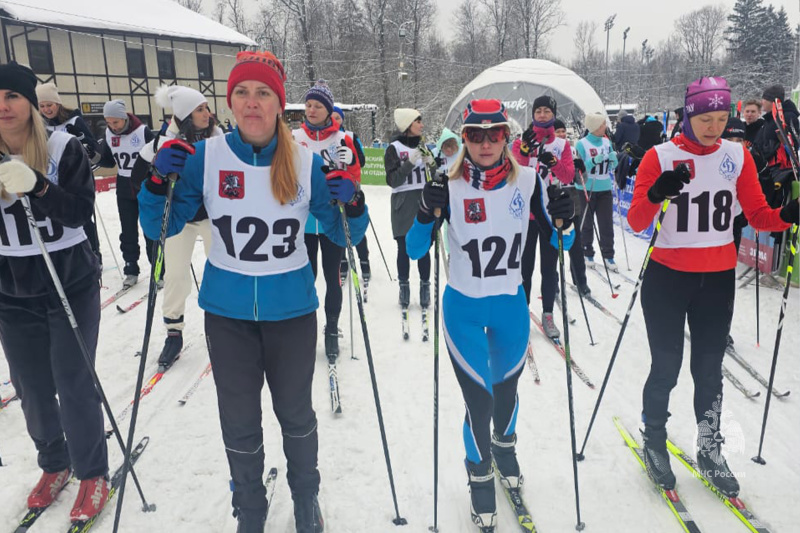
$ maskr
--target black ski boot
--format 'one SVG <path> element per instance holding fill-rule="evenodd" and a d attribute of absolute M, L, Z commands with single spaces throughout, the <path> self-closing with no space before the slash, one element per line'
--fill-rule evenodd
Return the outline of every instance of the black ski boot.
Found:
<path fill-rule="evenodd" d="M 422 281 L 420 287 L 420 305 L 424 310 L 430 307 L 431 300 L 430 291 L 430 281 Z"/>
<path fill-rule="evenodd" d="M 159 367 L 165 370 L 170 368 L 174 363 L 180 354 L 183 347 L 183 342 L 182 333 L 180 330 L 170 329 L 168 331 L 168 335 L 158 361 Z"/>
<path fill-rule="evenodd" d="M 338 341 L 339 337 L 338 332 L 338 328 L 336 322 L 328 321 L 324 329 L 325 350 L 326 356 L 331 364 L 335 363 L 339 355 L 339 348 Z"/>
<path fill-rule="evenodd" d="M 236 509 L 233 514 L 237 519 L 238 524 L 237 525 L 236 533 L 264 533 L 265 529 L 265 524 L 267 515 L 266 511 L 253 510 L 247 509 Z"/>
<path fill-rule="evenodd" d="M 579 294 L 583 297 L 586 297 L 591 295 L 591 290 L 588 285 L 589 284 L 585 282 L 582 284 L 578 284 L 578 290 Z"/>
<path fill-rule="evenodd" d="M 728 466 L 725 458 L 721 452 L 721 443 L 714 443 L 711 450 L 706 450 L 704 446 L 699 446 L 697 457 L 698 470 L 703 476 L 725 495 L 729 497 L 736 497 L 740 489 L 739 484 L 735 476 Z"/>
<path fill-rule="evenodd" d="M 297 533 L 324 533 L 324 523 L 318 501 L 317 493 L 307 495 L 293 495 L 295 520 Z"/>
<path fill-rule="evenodd" d="M 466 463 L 469 479 L 471 502 L 471 515 L 473 523 L 482 528 L 494 528 L 496 525 L 496 500 L 495 495 L 494 472 L 491 457 L 478 464 L 473 463 L 467 460 Z M 493 529 L 487 529 L 487 531 L 493 531 Z"/>
<path fill-rule="evenodd" d="M 400 280 L 399 283 L 399 302 L 400 306 L 404 309 L 408 309 L 410 302 L 410 286 L 408 280 Z"/>
<path fill-rule="evenodd" d="M 345 253 L 345 256 L 340 263 L 340 268 L 339 272 L 340 276 L 340 286 L 344 286 L 347 280 L 349 273 L 349 262 Z"/>
<path fill-rule="evenodd" d="M 360 260 L 361 269 L 361 273 L 364 283 L 368 284 L 371 278 L 371 270 L 369 261 L 365 260 Z"/>
<path fill-rule="evenodd" d="M 499 436 L 493 432 L 491 448 L 495 466 L 498 471 L 501 483 L 507 488 L 512 489 L 517 489 L 521 487 L 523 482 L 523 478 L 521 474 L 515 451 L 516 439 L 516 433 L 509 436 Z"/>
<path fill-rule="evenodd" d="M 643 448 L 645 465 L 648 472 L 654 482 L 666 490 L 671 490 L 675 488 L 676 479 L 670 465 L 669 453 L 666 446 L 666 440 L 667 436 L 665 428 L 657 429 L 649 425 L 645 425 L 645 429 L 642 433 L 644 444 Z"/>

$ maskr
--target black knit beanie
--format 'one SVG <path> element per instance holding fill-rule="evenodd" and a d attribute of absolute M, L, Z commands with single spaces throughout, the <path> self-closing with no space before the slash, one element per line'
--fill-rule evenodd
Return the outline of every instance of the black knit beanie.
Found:
<path fill-rule="evenodd" d="M 535 110 L 541 107 L 546 107 L 550 109 L 556 116 L 557 106 L 555 99 L 550 96 L 544 95 L 538 97 L 534 100 L 532 108 L 532 112 L 535 113 Z"/>
<path fill-rule="evenodd" d="M 13 61 L 0 66 L 0 89 L 8 90 L 16 92 L 28 99 L 34 106 L 38 108 L 38 101 L 35 90 L 37 83 L 37 79 L 32 70 Z"/>

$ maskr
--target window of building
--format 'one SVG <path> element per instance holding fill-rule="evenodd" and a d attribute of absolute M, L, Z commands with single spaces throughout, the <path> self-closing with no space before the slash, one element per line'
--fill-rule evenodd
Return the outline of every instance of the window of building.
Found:
<path fill-rule="evenodd" d="M 144 53 L 143 49 L 131 48 L 127 48 L 126 53 L 129 75 L 133 77 L 146 77 L 146 69 Z"/>
<path fill-rule="evenodd" d="M 213 75 L 212 60 L 210 55 L 206 54 L 197 54 L 197 62 L 199 79 L 208 80 L 213 80 Z"/>
<path fill-rule="evenodd" d="M 28 47 L 29 62 L 33 72 L 44 74 L 54 74 L 53 58 L 50 43 L 47 41 L 42 41 L 28 40 Z"/>
<path fill-rule="evenodd" d="M 175 79 L 175 73 L 174 56 L 172 51 L 159 50 L 157 53 L 157 59 L 159 75 L 159 78 L 164 79 Z"/>

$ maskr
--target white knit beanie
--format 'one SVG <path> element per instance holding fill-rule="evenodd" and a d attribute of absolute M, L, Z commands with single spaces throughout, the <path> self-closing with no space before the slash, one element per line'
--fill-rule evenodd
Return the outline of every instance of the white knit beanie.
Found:
<path fill-rule="evenodd" d="M 399 108 L 394 111 L 394 118 L 396 125 L 401 133 L 405 132 L 416 119 L 421 117 L 420 112 L 414 109 L 408 108 Z"/>
<path fill-rule="evenodd" d="M 156 90 L 155 99 L 159 106 L 163 108 L 171 108 L 175 117 L 182 121 L 188 117 L 200 105 L 207 102 L 206 97 L 201 93 L 195 89 L 183 86 L 170 86 L 162 85 Z"/>
<path fill-rule="evenodd" d="M 39 102 L 50 102 L 59 104 L 63 104 L 55 84 L 50 82 L 36 86 L 36 92 L 37 98 Z"/>
<path fill-rule="evenodd" d="M 586 127 L 590 134 L 598 129 L 601 125 L 606 123 L 606 116 L 600 113 L 590 113 L 585 116 L 584 121 Z"/>

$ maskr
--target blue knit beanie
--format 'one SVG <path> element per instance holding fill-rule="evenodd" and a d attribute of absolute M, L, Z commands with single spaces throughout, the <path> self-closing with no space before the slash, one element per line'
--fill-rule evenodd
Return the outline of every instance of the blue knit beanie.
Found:
<path fill-rule="evenodd" d="M 332 92 L 324 79 L 320 79 L 314 86 L 307 91 L 304 101 L 312 100 L 311 99 L 319 101 L 326 109 L 329 115 L 332 113 L 334 105 L 334 100 Z"/>

